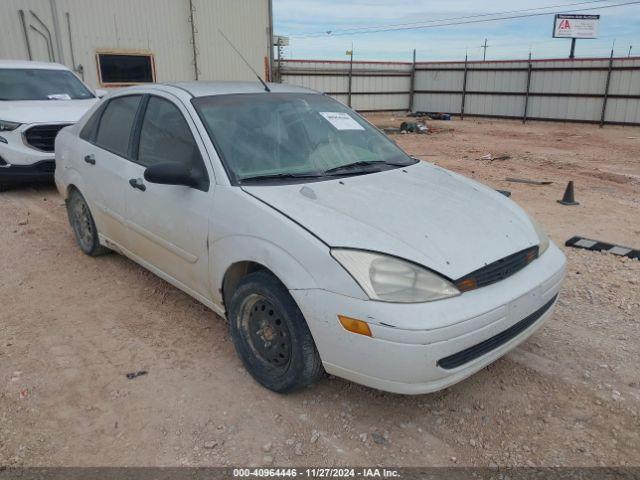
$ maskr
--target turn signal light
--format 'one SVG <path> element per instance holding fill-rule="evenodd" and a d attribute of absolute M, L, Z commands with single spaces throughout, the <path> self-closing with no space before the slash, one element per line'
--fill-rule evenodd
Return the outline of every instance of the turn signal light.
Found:
<path fill-rule="evenodd" d="M 456 282 L 456 287 L 462 292 L 473 290 L 477 288 L 477 282 L 475 278 L 468 278 L 461 281 Z"/>
<path fill-rule="evenodd" d="M 356 319 L 340 315 L 337 316 L 342 326 L 348 331 L 358 334 L 367 336 L 372 337 L 372 334 L 368 324 L 366 322 Z"/>

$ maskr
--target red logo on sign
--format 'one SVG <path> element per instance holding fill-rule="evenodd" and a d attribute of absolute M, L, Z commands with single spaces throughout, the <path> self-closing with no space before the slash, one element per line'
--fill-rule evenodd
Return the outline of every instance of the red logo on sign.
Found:
<path fill-rule="evenodd" d="M 569 21 L 567 19 L 563 19 L 565 20 L 562 20 L 558 28 L 561 30 L 566 29 L 571 29 Z"/>

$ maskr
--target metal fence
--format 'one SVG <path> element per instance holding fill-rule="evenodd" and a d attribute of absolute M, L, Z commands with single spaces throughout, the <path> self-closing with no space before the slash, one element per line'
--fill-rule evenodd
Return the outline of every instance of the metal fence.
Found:
<path fill-rule="evenodd" d="M 456 62 L 366 62 L 299 60 L 282 60 L 277 67 L 281 81 L 322 91 L 360 111 L 400 111 L 404 110 L 438 112 L 467 116 L 567 121 L 640 126 L 640 57 L 610 58 L 523 60 Z"/>

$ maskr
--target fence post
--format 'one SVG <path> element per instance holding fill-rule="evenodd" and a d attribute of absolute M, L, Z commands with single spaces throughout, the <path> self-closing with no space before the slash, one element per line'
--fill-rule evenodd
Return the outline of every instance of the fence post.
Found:
<path fill-rule="evenodd" d="M 462 89 L 461 110 L 460 117 L 462 121 L 464 118 L 465 101 L 466 93 L 467 76 L 468 68 L 468 56 L 466 53 L 465 58 L 464 69 L 463 84 Z"/>
<path fill-rule="evenodd" d="M 611 52 L 609 62 L 608 70 L 606 79 L 605 90 L 603 98 L 601 117 L 599 127 L 603 127 L 605 120 L 606 108 L 608 99 L 610 82 L 611 75 L 612 71 L 614 50 L 612 48 Z"/>
<path fill-rule="evenodd" d="M 348 84 L 348 106 L 351 107 L 352 105 L 352 85 L 353 63 L 353 45 L 352 48 L 350 52 L 350 63 L 349 67 Z"/>
<path fill-rule="evenodd" d="M 526 124 L 528 109 L 528 104 L 530 89 L 532 71 L 531 52 L 529 52 L 528 67 L 527 74 L 526 89 L 524 109 L 522 122 Z"/>
<path fill-rule="evenodd" d="M 415 87 L 416 65 L 416 51 L 414 48 L 413 53 L 413 59 L 411 75 L 410 80 L 409 105 L 409 111 L 413 113 L 414 105 L 414 95 Z"/>

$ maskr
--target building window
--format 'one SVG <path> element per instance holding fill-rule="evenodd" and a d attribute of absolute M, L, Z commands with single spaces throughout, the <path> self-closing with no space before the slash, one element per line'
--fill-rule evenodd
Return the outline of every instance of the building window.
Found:
<path fill-rule="evenodd" d="M 101 85 L 127 85 L 143 83 L 151 83 L 155 81 L 155 66 L 152 54 L 108 53 L 99 53 L 97 55 L 98 72 Z"/>

